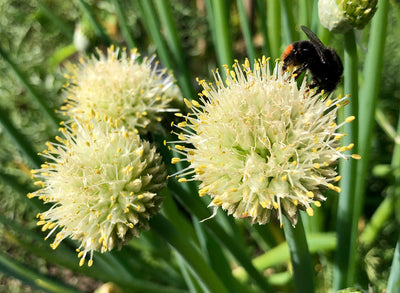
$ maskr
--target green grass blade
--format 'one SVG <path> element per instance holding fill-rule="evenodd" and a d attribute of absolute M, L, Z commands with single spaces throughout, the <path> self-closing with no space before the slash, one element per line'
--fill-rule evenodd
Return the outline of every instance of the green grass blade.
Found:
<path fill-rule="evenodd" d="M 42 97 L 28 81 L 28 79 L 26 76 L 19 68 L 10 57 L 6 51 L 0 46 L 0 55 L 6 62 L 24 87 L 33 99 L 40 107 L 49 120 L 49 125 L 53 127 L 54 130 L 58 129 L 60 120 L 56 115 L 54 110 L 48 107 L 47 103 L 44 97 Z"/>
<path fill-rule="evenodd" d="M 167 241 L 185 260 L 202 283 L 212 292 L 222 292 L 220 293 L 228 292 L 226 288 L 214 272 L 205 261 L 195 246 L 188 242 L 184 236 L 165 218 L 159 214 L 154 216 L 150 221 L 151 228 Z"/>
<path fill-rule="evenodd" d="M 179 211 L 168 189 L 164 189 L 161 194 L 164 198 L 162 211 L 164 216 L 171 222 L 178 226 L 181 233 L 185 235 L 188 239 L 193 240 L 194 243 L 198 243 L 196 233 L 193 227 L 185 217 Z"/>
<path fill-rule="evenodd" d="M 18 131 L 13 124 L 8 118 L 6 111 L 0 108 L 0 123 L 2 127 L 8 134 L 14 143 L 18 148 L 25 156 L 31 164 L 31 168 L 37 168 L 41 165 L 42 161 L 35 150 L 33 149 L 31 144 L 28 138 Z"/>
<path fill-rule="evenodd" d="M 217 242 L 203 226 L 199 223 L 198 219 L 194 219 L 194 225 L 200 240 L 201 246 L 203 253 L 207 258 L 208 262 L 218 275 L 221 280 L 226 286 L 229 292 L 242 292 L 238 287 L 237 281 L 233 278 L 232 271 L 228 262 L 221 247 Z"/>
<path fill-rule="evenodd" d="M 298 217 L 298 221 L 295 228 L 292 226 L 289 220 L 285 217 L 283 217 L 283 223 L 285 236 L 287 241 L 290 252 L 290 256 L 293 269 L 294 284 L 297 292 L 306 292 L 310 293 L 314 292 L 313 273 L 313 268 L 304 229 L 302 222 L 301 217 Z"/>
<path fill-rule="evenodd" d="M 63 20 L 59 15 L 55 15 L 53 10 L 48 8 L 43 2 L 44 1 L 39 1 L 37 2 L 41 13 L 49 20 L 53 23 L 52 24 L 68 39 L 72 41 L 74 32 L 73 29 L 70 24 Z"/>
<path fill-rule="evenodd" d="M 261 292 L 273 292 L 266 280 L 262 275 L 253 265 L 249 257 L 237 242 L 236 239 L 228 235 L 225 231 L 213 217 L 201 223 L 205 225 L 214 236 L 234 257 L 241 266 L 245 268 L 250 277 L 258 287 Z M 178 183 L 173 180 L 169 180 L 169 188 L 185 208 L 199 219 L 205 219 L 210 217 L 210 212 L 201 200 L 197 195 L 188 194 Z"/>
<path fill-rule="evenodd" d="M 388 282 L 388 286 L 386 292 L 391 293 L 399 293 L 400 291 L 400 233 L 399 236 L 396 247 L 390 272 L 390 274 Z"/>
<path fill-rule="evenodd" d="M 93 28 L 94 31 L 96 36 L 100 39 L 105 46 L 108 46 L 112 44 L 112 42 L 108 35 L 106 34 L 104 29 L 101 24 L 97 21 L 94 13 L 89 5 L 83 0 L 79 0 L 77 1 L 81 9 L 87 18 Z"/>
<path fill-rule="evenodd" d="M 173 16 L 170 5 L 167 0 L 156 0 L 155 2 L 158 13 L 163 29 L 165 29 L 165 37 L 171 53 L 176 63 L 178 68 L 178 72 L 176 72 L 176 78 L 182 82 L 180 82 L 183 94 L 187 97 L 191 97 L 195 96 L 194 89 L 191 82 L 191 75 L 189 69 L 186 55 L 183 50 L 176 26 L 174 22 Z"/>
<path fill-rule="evenodd" d="M 164 66 L 171 69 L 175 72 L 178 84 L 183 93 L 186 97 L 191 97 L 193 94 L 193 89 L 191 88 L 190 79 L 186 74 L 180 74 L 180 69 L 176 62 L 173 62 L 174 60 L 170 55 L 168 48 L 165 42 L 161 33 L 161 28 L 159 22 L 155 16 L 157 15 L 154 7 L 152 1 L 144 0 L 140 0 L 134 3 L 136 3 L 140 13 L 142 21 L 144 25 L 156 47 L 158 55 L 161 61 Z"/>
<path fill-rule="evenodd" d="M 175 253 L 177 261 L 178 264 L 184 279 L 189 289 L 189 293 L 201 293 L 205 290 L 204 289 L 203 287 L 202 289 L 198 283 L 197 279 L 191 272 L 187 264 L 183 258 L 178 252 Z"/>
<path fill-rule="evenodd" d="M 137 47 L 137 46 L 134 40 L 127 24 L 126 18 L 122 8 L 121 9 L 120 1 L 118 0 L 112 0 L 113 6 L 114 4 L 115 11 L 118 17 L 118 21 L 121 31 L 122 34 L 127 44 L 129 49 L 133 49 Z"/>
<path fill-rule="evenodd" d="M 4 253 L 0 252 L 0 271 L 8 275 L 19 279 L 30 285 L 42 290 L 57 293 L 76 293 L 81 291 L 65 284 L 60 281 L 37 272 L 37 270 L 29 267 L 26 263 L 21 263 L 17 261 L 6 256 Z"/>
<path fill-rule="evenodd" d="M 169 68 L 173 68 L 173 64 L 171 59 L 169 55 L 167 47 L 162 37 L 160 30 L 160 26 L 155 16 L 156 14 L 153 6 L 151 1 L 145 0 L 139 0 L 135 2 L 139 11 L 142 22 L 157 49 L 157 53 L 161 61 L 165 66 Z"/>
<path fill-rule="evenodd" d="M 250 26 L 245 9 L 244 2 L 244 0 L 237 0 L 237 5 L 240 18 L 241 27 L 244 38 L 245 43 L 248 57 L 251 65 L 253 68 L 254 64 L 255 56 L 255 51 L 253 43 L 251 30 Z"/>
<path fill-rule="evenodd" d="M 267 21 L 267 14 L 266 1 L 264 0 L 256 0 L 255 4 L 256 6 L 256 10 L 258 13 L 259 17 L 258 17 L 260 24 L 260 28 L 263 38 L 264 43 L 263 44 L 263 51 L 267 58 L 268 57 L 272 57 L 268 34 Z"/>

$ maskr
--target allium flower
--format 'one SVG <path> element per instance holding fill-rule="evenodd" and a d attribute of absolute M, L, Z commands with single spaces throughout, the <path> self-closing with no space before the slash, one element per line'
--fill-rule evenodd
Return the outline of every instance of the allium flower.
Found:
<path fill-rule="evenodd" d="M 166 172 L 160 156 L 148 142 L 142 140 L 132 131 L 127 131 L 124 127 L 120 128 L 115 127 L 112 119 L 102 120 L 94 117 L 88 121 L 84 121 L 77 119 L 72 123 L 68 124 L 61 130 L 66 138 L 56 137 L 58 143 L 47 143 L 48 149 L 41 155 L 50 160 L 39 169 L 32 171 L 33 176 L 40 179 L 34 183 L 42 188 L 28 195 L 29 198 L 37 197 L 47 203 L 54 203 L 50 209 L 38 215 L 38 225 L 42 225 L 42 231 L 50 230 L 46 238 L 50 237 L 55 231 L 59 230 L 51 246 L 54 250 L 67 236 L 81 242 L 79 249 L 80 265 L 84 263 L 86 255 L 90 253 L 89 267 L 92 263 L 93 251 L 106 252 L 115 247 L 119 248 L 134 236 L 139 236 L 140 230 L 148 228 L 149 217 L 158 211 L 162 199 L 156 194 L 165 186 Z"/>
<path fill-rule="evenodd" d="M 321 24 L 329 30 L 336 33 L 343 33 L 352 28 L 362 29 L 372 18 L 376 11 L 377 0 L 358 0 L 354 1 L 342 0 L 320 0 L 318 3 L 319 16 Z"/>
<path fill-rule="evenodd" d="M 180 93 L 171 76 L 167 75 L 165 70 L 157 70 L 158 63 L 145 57 L 141 63 L 137 60 L 140 56 L 134 49 L 129 54 L 124 50 L 120 50 L 110 47 L 106 55 L 98 50 L 99 60 L 94 56 L 85 60 L 81 59 L 79 64 L 71 64 L 69 69 L 70 73 L 65 75 L 68 80 L 66 87 L 68 94 L 67 105 L 62 107 L 62 112 L 72 117 L 77 115 L 83 118 L 90 116 L 92 110 L 107 115 L 129 129 L 134 129 L 144 134 L 155 129 L 156 124 L 161 121 L 163 113 L 175 110 L 167 108 L 173 98 L 180 98 Z"/>
<path fill-rule="evenodd" d="M 212 199 L 210 206 L 214 206 L 214 214 L 219 206 L 237 218 L 250 217 L 253 223 L 265 224 L 273 213 L 282 222 L 282 214 L 286 215 L 294 226 L 297 221 L 297 209 L 304 209 L 312 217 L 314 206 L 319 207 L 321 201 L 326 200 L 322 194 L 324 188 L 340 192 L 340 188 L 334 184 L 341 179 L 335 169 L 338 159 L 352 157 L 342 153 L 351 149 L 353 145 L 339 147 L 339 139 L 345 135 L 337 131 L 342 126 L 335 123 L 337 109 L 346 104 L 346 98 L 333 98 L 329 96 L 324 100 L 312 90 L 308 89 L 305 80 L 298 89 L 295 79 L 287 72 L 282 72 L 282 64 L 277 63 L 272 74 L 269 70 L 268 59 L 263 59 L 255 63 L 255 70 L 251 71 L 247 59 L 242 68 L 236 61 L 233 71 L 226 69 L 227 77 L 225 85 L 217 71 L 215 75 L 216 85 L 209 84 L 202 80 L 198 82 L 204 89 L 200 95 L 201 103 L 185 101 L 187 105 L 192 111 L 182 123 L 176 124 L 179 141 L 175 147 L 186 159 L 190 163 L 189 167 L 173 175 L 181 176 L 179 181 L 200 180 L 200 196 L 210 195 Z M 182 160 L 178 158 L 172 158 L 172 164 Z M 182 176 L 194 173 L 190 180 Z M 344 123 L 352 121 L 355 117 L 348 117 Z M 352 155 L 357 159 L 359 155 Z"/>

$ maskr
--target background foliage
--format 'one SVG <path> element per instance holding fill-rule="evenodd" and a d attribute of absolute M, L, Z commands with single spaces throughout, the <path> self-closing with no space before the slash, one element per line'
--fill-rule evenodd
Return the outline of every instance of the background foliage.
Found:
<path fill-rule="evenodd" d="M 121 250 L 96 256 L 93 268 L 79 267 L 73 242 L 64 243 L 53 252 L 35 223 L 35 215 L 42 208 L 41 203 L 27 199 L 26 194 L 34 189 L 28 171 L 41 163 L 35 153 L 43 150 L 46 141 L 53 140 L 57 130 L 54 122 L 60 119 L 54 111 L 63 104 L 63 65 L 66 60 L 73 61 L 85 54 L 91 54 L 96 46 L 103 48 L 111 44 L 136 48 L 144 55 L 157 54 L 163 66 L 173 70 L 183 94 L 188 99 L 196 98 L 197 86 L 195 78 L 211 80 L 211 70 L 223 64 L 232 65 L 233 59 L 258 58 L 264 55 L 277 59 L 288 44 L 306 37 L 299 32 L 299 25 L 306 25 L 318 34 L 324 43 L 335 48 L 356 78 L 352 81 L 347 74 L 335 94 L 348 94 L 347 86 L 356 86 L 357 93 L 352 92 L 355 114 L 360 109 L 358 136 L 354 133 L 349 136 L 368 150 L 367 158 L 363 157 L 365 176 L 360 175 L 341 162 L 352 191 L 339 196 L 332 192 L 313 217 L 303 217 L 304 224 L 313 264 L 315 292 L 328 292 L 348 287 L 381 292 L 387 288 L 389 275 L 399 275 L 399 256 L 393 258 L 399 233 L 399 134 L 398 122 L 400 95 L 398 79 L 400 67 L 400 2 L 379 0 L 377 16 L 364 30 L 341 35 L 333 35 L 319 25 L 316 1 L 306 0 L 293 1 L 163 0 L 64 1 L 52 0 L 40 1 L 0 0 L 0 123 L 0 198 L 0 248 L 1 292 L 90 292 L 109 282 L 117 283 L 121 290 L 147 292 L 202 292 L 223 289 L 228 292 L 295 291 L 289 255 L 282 229 L 276 221 L 264 226 L 252 226 L 244 220 L 236 221 L 221 212 L 212 220 L 198 223 L 211 214 L 197 194 L 196 184 L 179 184 L 172 178 L 163 193 L 165 197 L 161 218 L 154 219 L 150 230 Z M 152 137 L 173 174 L 175 166 L 169 164 L 171 155 L 162 144 L 165 137 Z M 371 42 L 374 31 L 381 32 L 387 29 L 383 37 L 386 46 L 376 49 L 378 42 Z M 79 30 L 88 38 L 86 48 L 75 39 Z M 365 97 L 368 92 L 365 81 L 377 87 L 371 99 Z M 344 212 L 338 197 L 348 198 L 349 213 Z M 369 123 L 372 127 L 365 139 L 360 136 Z M 338 227 L 342 216 L 351 225 Z M 204 272 L 193 263 L 204 263 Z M 170 121 L 165 121 L 165 127 L 168 134 Z M 390 290 L 400 292 L 399 285 Z M 354 45 L 354 51 L 348 48 L 349 43 Z"/>

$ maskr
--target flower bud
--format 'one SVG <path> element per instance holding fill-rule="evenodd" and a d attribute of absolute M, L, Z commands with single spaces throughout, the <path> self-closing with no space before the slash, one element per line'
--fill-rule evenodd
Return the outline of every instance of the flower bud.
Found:
<path fill-rule="evenodd" d="M 372 18 L 376 11 L 377 0 L 360 0 L 356 1 L 342 0 L 320 0 L 318 3 L 319 16 L 321 24 L 329 30 L 335 33 L 344 33 L 352 28 L 363 29 L 365 26 Z"/>

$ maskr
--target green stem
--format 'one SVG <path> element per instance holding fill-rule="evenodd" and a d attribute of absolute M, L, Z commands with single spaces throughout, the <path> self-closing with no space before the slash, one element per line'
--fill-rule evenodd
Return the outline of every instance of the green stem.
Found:
<path fill-rule="evenodd" d="M 388 20 L 389 0 L 381 0 L 376 14 L 372 20 L 370 37 L 368 47 L 363 74 L 364 72 L 364 83 L 359 94 L 363 102 L 359 104 L 359 153 L 362 158 L 358 163 L 357 170 L 355 195 L 354 202 L 352 222 L 352 234 L 351 239 L 353 240 L 350 255 L 354 260 L 356 253 L 356 240 L 358 233 L 358 221 L 361 215 L 363 209 L 366 177 L 369 170 L 369 160 L 374 122 L 374 115 L 376 111 L 376 107 L 381 80 L 383 65 L 384 50 Z M 356 277 L 356 266 L 355 261 L 348 271 L 347 284 L 353 285 Z"/>
<path fill-rule="evenodd" d="M 268 32 L 270 48 L 271 52 L 270 57 L 274 60 L 279 57 L 280 57 L 281 49 L 280 47 L 282 42 L 281 39 L 281 9 L 279 0 L 272 0 L 267 2 L 267 16 Z"/>
<path fill-rule="evenodd" d="M 155 2 L 158 12 L 162 26 L 166 30 L 164 35 L 169 46 L 172 55 L 178 67 L 178 72 L 175 73 L 177 78 L 180 82 L 183 94 L 187 97 L 193 97 L 195 96 L 193 87 L 191 81 L 191 76 L 186 56 L 183 50 L 176 26 L 174 22 L 174 18 L 171 9 L 170 5 L 167 0 L 156 0 Z"/>
<path fill-rule="evenodd" d="M 398 119 L 397 132 L 395 132 L 393 128 L 387 120 L 383 113 L 377 108 L 376 114 L 376 118 L 379 124 L 385 131 L 387 135 L 393 139 L 395 143 L 391 164 L 391 169 L 394 174 L 394 185 L 389 188 L 386 196 L 374 213 L 369 222 L 360 236 L 360 243 L 369 246 L 374 242 L 383 226 L 390 218 L 394 212 L 396 199 L 400 198 L 400 175 L 398 171 L 400 167 L 400 145 L 397 138 L 400 137 L 400 119 Z"/>
<path fill-rule="evenodd" d="M 334 288 L 337 290 L 346 287 L 348 271 L 354 269 L 355 253 L 353 244 L 357 243 L 352 232 L 352 225 L 354 209 L 355 184 L 354 183 L 356 177 L 357 167 L 357 161 L 353 160 L 342 161 L 340 165 L 340 173 L 343 178 L 340 185 L 341 189 L 341 193 L 339 200 L 337 214 L 337 226 L 338 249 L 335 257 L 334 278 Z M 351 103 L 344 108 L 344 119 L 349 116 L 353 116 L 357 117 L 358 103 L 358 61 L 356 44 L 354 32 L 353 29 L 344 35 L 345 50 L 344 59 L 344 90 L 346 95 L 350 95 Z M 341 139 L 344 146 L 354 143 L 353 153 L 357 153 L 358 123 L 346 123 L 343 128 L 343 132 L 348 135 Z"/>
<path fill-rule="evenodd" d="M 118 17 L 118 21 L 121 29 L 121 32 L 127 44 L 129 49 L 133 49 L 137 47 L 137 46 L 134 40 L 127 24 L 126 18 L 121 7 L 120 2 L 121 1 L 116 0 L 112 0 L 114 7 Z"/>
<path fill-rule="evenodd" d="M 211 3 L 213 7 L 213 14 L 215 19 L 213 23 L 214 26 L 213 31 L 215 31 L 216 41 L 215 46 L 217 53 L 219 64 L 221 66 L 226 65 L 231 66 L 233 62 L 232 43 L 230 32 L 231 31 L 229 23 L 229 8 L 226 0 L 213 0 Z M 223 71 L 220 72 L 223 74 Z"/>
<path fill-rule="evenodd" d="M 152 229 L 167 241 L 184 259 L 204 285 L 212 292 L 222 292 L 220 293 L 228 292 L 226 288 L 214 272 L 205 261 L 195 246 L 194 246 L 165 218 L 159 214 L 152 217 L 150 222 Z"/>
<path fill-rule="evenodd" d="M 392 264 L 388 281 L 388 284 L 386 292 L 391 293 L 399 293 L 400 291 L 400 233 L 399 236 L 395 250 L 395 254 L 394 255 Z"/>
<path fill-rule="evenodd" d="M 375 118 L 377 123 L 382 129 L 389 138 L 393 140 L 393 142 L 397 144 L 400 142 L 400 138 L 396 132 L 394 128 L 390 123 L 388 118 L 379 107 L 376 109 Z"/>
<path fill-rule="evenodd" d="M 298 22 L 300 25 L 304 25 L 308 27 L 310 27 L 310 23 L 312 19 L 312 4 L 310 4 L 310 0 L 300 0 L 298 4 L 299 6 L 299 13 Z"/>
<path fill-rule="evenodd" d="M 283 22 L 284 34 L 286 45 L 290 44 L 296 40 L 298 40 L 299 35 L 297 31 L 296 30 L 296 25 L 293 10 L 293 1 L 287 0 L 281 0 L 282 10 L 286 12 L 282 14 L 283 18 Z"/>
<path fill-rule="evenodd" d="M 313 275 L 313 269 L 312 264 L 305 233 L 303 225 L 300 217 L 298 217 L 298 223 L 294 228 L 286 217 L 283 217 L 283 223 L 284 231 L 287 243 L 290 251 L 290 255 L 293 268 L 293 273 L 295 289 L 296 292 L 306 292 L 310 293 L 314 292 Z"/>
<path fill-rule="evenodd" d="M 392 186 L 388 191 L 386 196 L 384 200 L 380 204 L 378 208 L 377 208 L 360 236 L 360 243 L 363 246 L 370 247 L 376 241 L 379 234 L 385 223 L 392 217 L 395 206 L 396 201 L 396 197 L 400 197 L 400 188 L 398 187 L 396 188 Z"/>
<path fill-rule="evenodd" d="M 267 14 L 266 1 L 264 0 L 256 0 L 255 4 L 256 6 L 256 10 L 258 13 L 259 17 L 258 17 L 260 24 L 260 28 L 263 38 L 264 43 L 263 46 L 263 51 L 265 55 L 271 57 L 271 52 L 269 40 L 268 36 L 267 21 Z"/>
<path fill-rule="evenodd" d="M 240 18 L 241 27 L 245 42 L 248 58 L 252 67 L 255 59 L 255 51 L 252 39 L 251 29 L 245 9 L 244 2 L 243 0 L 237 0 L 237 5 Z"/>
<path fill-rule="evenodd" d="M 255 267 L 260 271 L 265 271 L 270 268 L 281 264 L 290 259 L 290 254 L 287 241 L 272 248 L 265 253 L 253 259 L 252 261 Z M 315 253 L 323 251 L 331 251 L 335 250 L 337 241 L 335 233 L 317 233 L 315 234 L 307 234 L 307 240 L 308 246 L 310 253 Z M 242 281 L 247 281 L 248 277 L 246 270 L 242 266 L 234 269 L 233 273 L 235 277 Z"/>

